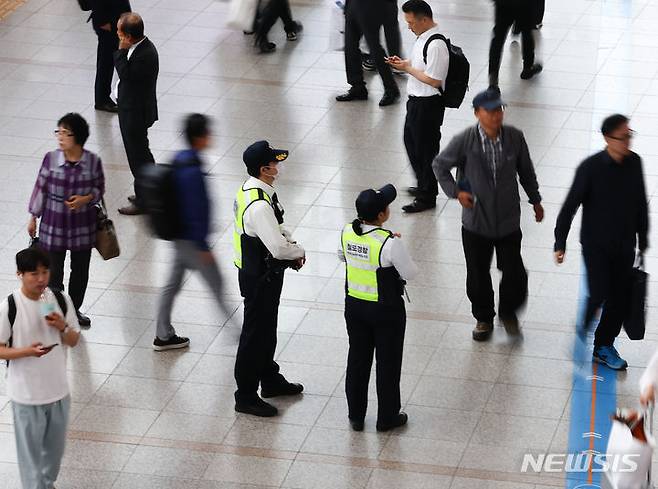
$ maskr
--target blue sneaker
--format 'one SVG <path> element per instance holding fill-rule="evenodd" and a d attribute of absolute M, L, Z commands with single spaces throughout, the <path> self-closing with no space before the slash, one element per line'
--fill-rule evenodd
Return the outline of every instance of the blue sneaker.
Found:
<path fill-rule="evenodd" d="M 615 346 L 595 346 L 593 353 L 593 361 L 603 364 L 614 370 L 625 370 L 629 364 L 622 358 L 614 347 Z"/>

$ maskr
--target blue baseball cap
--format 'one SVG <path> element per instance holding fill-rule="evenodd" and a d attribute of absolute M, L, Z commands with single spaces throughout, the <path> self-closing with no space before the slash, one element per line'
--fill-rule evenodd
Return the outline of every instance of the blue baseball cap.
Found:
<path fill-rule="evenodd" d="M 490 88 L 477 94 L 473 99 L 473 109 L 482 108 L 488 110 L 493 110 L 506 105 L 501 98 L 501 94 L 499 89 Z"/>

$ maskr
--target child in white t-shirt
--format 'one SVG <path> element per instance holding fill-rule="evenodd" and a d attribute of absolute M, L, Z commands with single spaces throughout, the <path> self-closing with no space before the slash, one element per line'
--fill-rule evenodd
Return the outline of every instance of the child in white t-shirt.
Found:
<path fill-rule="evenodd" d="M 17 273 L 23 285 L 0 304 L 0 359 L 8 360 L 7 375 L 7 395 L 12 402 L 18 462 L 23 489 L 52 489 L 58 475 L 65 445 L 70 399 L 66 368 L 68 348 L 77 345 L 80 337 L 78 321 L 71 299 L 59 292 L 50 291 L 47 286 L 49 279 L 49 257 L 42 251 L 31 247 L 16 254 Z"/>

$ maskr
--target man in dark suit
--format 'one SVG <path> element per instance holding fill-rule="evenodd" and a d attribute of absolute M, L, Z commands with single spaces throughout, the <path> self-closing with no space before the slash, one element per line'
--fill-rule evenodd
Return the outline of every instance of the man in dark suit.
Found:
<path fill-rule="evenodd" d="M 119 48 L 114 54 L 114 63 L 120 80 L 118 90 L 118 109 L 120 128 L 130 168 L 135 180 L 135 196 L 129 197 L 130 205 L 119 209 L 119 213 L 126 215 L 137 215 L 143 213 L 139 185 L 139 179 L 144 165 L 153 164 L 154 159 L 149 147 L 148 130 L 158 118 L 156 87 L 159 65 L 158 53 L 152 42 L 144 36 L 144 26 L 142 18 L 136 13 L 127 13 L 120 16 L 118 23 Z"/>
<path fill-rule="evenodd" d="M 361 38 L 365 37 L 371 57 L 382 80 L 384 87 L 384 95 L 378 104 L 383 107 L 393 104 L 398 101 L 400 94 L 397 84 L 394 79 L 390 66 L 386 63 L 384 50 L 380 42 L 380 30 L 385 21 L 386 16 L 383 2 L 388 0 L 347 0 L 345 7 L 345 46 L 344 51 L 347 81 L 351 87 L 346 93 L 336 96 L 336 100 L 340 102 L 359 100 L 367 100 L 368 94 L 363 74 L 362 60 L 359 45 Z"/>
<path fill-rule="evenodd" d="M 117 104 L 110 98 L 112 78 L 114 71 L 113 53 L 118 49 L 119 41 L 117 33 L 117 22 L 122 14 L 131 11 L 129 0 L 97 0 L 91 3 L 92 9 L 90 18 L 94 30 L 98 38 L 95 89 L 95 109 L 113 113 L 117 113 Z"/>

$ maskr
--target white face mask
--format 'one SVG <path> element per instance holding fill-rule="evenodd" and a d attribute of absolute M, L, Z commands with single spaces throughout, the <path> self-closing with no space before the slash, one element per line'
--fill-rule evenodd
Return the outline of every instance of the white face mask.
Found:
<path fill-rule="evenodd" d="M 274 167 L 269 167 L 270 169 L 274 168 L 276 172 L 276 173 L 269 175 L 267 176 L 269 176 L 275 181 L 279 180 L 284 172 L 283 166 L 279 163 Z"/>

